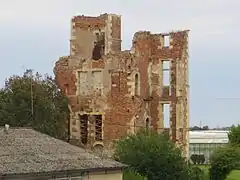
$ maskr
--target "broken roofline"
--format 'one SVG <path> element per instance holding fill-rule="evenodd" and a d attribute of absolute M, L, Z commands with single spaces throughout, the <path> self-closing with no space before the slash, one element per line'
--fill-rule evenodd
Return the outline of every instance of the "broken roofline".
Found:
<path fill-rule="evenodd" d="M 118 17 L 122 17 L 122 15 L 118 15 L 113 13 L 103 13 L 97 16 L 85 15 L 77 15 L 72 17 L 72 21 L 83 19 L 93 19 L 102 18 L 108 15 L 117 16 Z"/>
<path fill-rule="evenodd" d="M 103 18 L 108 15 L 116 16 L 118 17 L 122 17 L 122 15 L 120 15 L 112 13 L 103 13 L 98 16 L 94 16 L 86 15 L 88 16 L 82 15 L 73 16 L 71 20 L 73 22 L 84 19 L 87 20 L 99 19 Z M 135 35 L 137 33 L 148 33 L 150 35 L 157 35 L 166 36 L 177 33 L 182 32 L 188 33 L 191 30 L 187 29 L 183 29 L 181 30 L 173 30 L 169 32 L 163 33 L 151 33 L 151 31 L 141 30 L 140 30 L 136 32 L 135 31 Z"/>
<path fill-rule="evenodd" d="M 44 172 L 26 173 L 18 173 L 4 174 L 0 174 L 0 178 L 2 178 L 5 180 L 14 178 L 15 179 L 20 178 L 29 179 L 27 178 L 32 179 L 33 177 L 50 178 L 61 178 L 70 176 L 75 177 L 84 175 L 85 173 L 94 172 L 113 171 L 117 171 L 122 170 L 128 167 L 127 165 L 122 164 L 122 166 L 115 167 L 97 168 L 80 169 L 68 170 L 54 171 Z"/>
<path fill-rule="evenodd" d="M 97 16 L 85 15 L 77 15 L 72 17 L 72 20 L 83 19 L 92 19 L 104 17 L 104 16 L 109 15 L 120 17 L 121 17 L 123 16 L 118 14 L 112 13 L 103 13 Z M 185 30 L 188 31 L 190 30 Z"/>
<path fill-rule="evenodd" d="M 153 33 L 150 31 L 144 30 L 140 30 L 134 33 L 134 35 L 137 34 L 144 34 L 153 35 L 166 36 L 179 33 L 187 33 L 191 30 L 187 29 L 183 29 L 185 30 L 173 30 L 169 32 L 161 33 Z"/>

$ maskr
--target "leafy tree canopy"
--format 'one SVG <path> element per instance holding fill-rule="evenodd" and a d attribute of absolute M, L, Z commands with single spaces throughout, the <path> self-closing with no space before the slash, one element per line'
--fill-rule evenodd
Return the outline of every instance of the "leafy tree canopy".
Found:
<path fill-rule="evenodd" d="M 210 178 L 213 180 L 217 180 L 215 179 L 221 180 L 225 180 L 232 170 L 237 169 L 240 167 L 240 127 L 239 125 L 237 126 L 232 126 L 230 129 L 228 134 L 229 142 L 228 146 L 221 148 L 216 149 L 212 155 L 210 161 L 211 167 L 209 170 Z"/>
<path fill-rule="evenodd" d="M 161 134 L 150 132 L 141 131 L 134 135 L 130 135 L 118 141 L 116 145 L 116 149 L 115 156 L 122 162 L 129 165 L 132 170 L 138 173 L 143 176 L 146 176 L 150 180 L 188 180 L 188 171 L 187 165 L 183 157 L 180 149 L 176 147 L 174 143 L 165 136 Z"/>
<path fill-rule="evenodd" d="M 13 127 L 31 127 L 39 131 L 50 135 L 54 137 L 62 139 L 67 137 L 67 120 L 69 116 L 68 101 L 67 97 L 64 96 L 58 88 L 56 84 L 54 79 L 47 75 L 43 77 L 39 73 L 33 74 L 33 70 L 28 70 L 21 76 L 13 76 L 6 80 L 4 88 L 0 89 L 0 126 L 3 126 L 4 124 L 8 124 Z"/>
<path fill-rule="evenodd" d="M 194 126 L 190 128 L 192 131 L 206 130 L 209 130 L 209 127 L 206 125 L 202 127 L 196 126 Z"/>
<path fill-rule="evenodd" d="M 229 132 L 228 135 L 229 140 L 230 144 L 240 146 L 240 125 L 236 125 L 238 126 L 233 126 L 231 127 Z"/>
<path fill-rule="evenodd" d="M 210 178 L 212 180 L 225 180 L 232 170 L 238 168 L 240 160 L 240 147 L 236 147 L 238 148 L 228 145 L 230 146 L 223 147 L 216 149 L 212 155 L 210 160 L 211 166 L 209 170 Z"/>

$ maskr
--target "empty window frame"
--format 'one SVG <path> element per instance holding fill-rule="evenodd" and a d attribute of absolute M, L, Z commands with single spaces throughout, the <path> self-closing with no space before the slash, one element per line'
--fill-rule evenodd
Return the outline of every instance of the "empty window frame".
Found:
<path fill-rule="evenodd" d="M 94 115 L 95 119 L 95 141 L 102 141 L 102 115 Z"/>
<path fill-rule="evenodd" d="M 163 69 L 162 67 L 163 74 L 163 85 L 166 86 L 170 86 L 170 61 L 163 61 L 162 64 Z"/>
<path fill-rule="evenodd" d="M 170 128 L 170 104 L 163 104 L 163 118 L 164 128 Z"/>
<path fill-rule="evenodd" d="M 88 115 L 86 114 L 82 115 L 79 115 L 80 123 L 80 130 L 81 140 L 82 144 L 86 145 L 88 141 Z"/>
<path fill-rule="evenodd" d="M 147 118 L 145 124 L 146 122 L 146 130 L 148 133 L 150 126 L 150 122 L 149 118 Z"/>
<path fill-rule="evenodd" d="M 64 87 L 65 95 L 68 95 L 69 87 L 69 85 L 68 84 L 64 84 Z"/>
<path fill-rule="evenodd" d="M 134 78 L 135 82 L 134 89 L 134 94 L 136 95 L 140 95 L 140 82 L 139 84 L 140 81 L 138 73 L 136 73 Z"/>
<path fill-rule="evenodd" d="M 170 45 L 170 36 L 169 35 L 165 35 L 164 38 L 164 47 L 169 47 Z"/>
<path fill-rule="evenodd" d="M 104 32 L 100 32 L 95 34 L 96 37 L 96 41 L 94 43 L 94 47 L 92 53 L 92 59 L 97 60 L 101 59 L 104 54 L 105 48 L 105 34 Z"/>

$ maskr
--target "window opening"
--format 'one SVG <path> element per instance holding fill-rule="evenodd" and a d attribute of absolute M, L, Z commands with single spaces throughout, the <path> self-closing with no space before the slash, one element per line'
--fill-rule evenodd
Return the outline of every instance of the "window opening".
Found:
<path fill-rule="evenodd" d="M 146 131 L 148 132 L 149 131 L 150 123 L 149 118 L 147 118 L 146 121 Z"/>
<path fill-rule="evenodd" d="M 169 35 L 165 35 L 164 38 L 164 47 L 169 47 L 170 45 L 170 36 Z"/>
<path fill-rule="evenodd" d="M 170 104 L 163 104 L 163 114 L 164 128 L 170 128 Z"/>
<path fill-rule="evenodd" d="M 163 85 L 165 86 L 169 86 L 170 84 L 170 61 L 163 61 L 162 65 L 163 69 L 162 67 L 163 73 Z"/>
<path fill-rule="evenodd" d="M 92 53 L 92 59 L 97 60 L 101 59 L 104 54 L 105 48 L 105 34 L 104 32 L 100 32 L 99 30 L 99 33 L 95 33 L 96 37 L 96 41 L 94 43 L 94 47 Z"/>
<path fill-rule="evenodd" d="M 86 114 L 82 115 L 79 115 L 80 121 L 80 128 L 81 142 L 85 145 L 87 144 L 88 140 L 88 115 Z"/>
<path fill-rule="evenodd" d="M 65 89 L 64 89 L 66 96 L 68 94 L 69 86 L 68 84 L 64 84 Z"/>
<path fill-rule="evenodd" d="M 139 75 L 137 74 L 135 74 L 135 91 L 134 89 L 135 93 L 134 91 L 135 95 L 139 95 L 139 89 L 140 91 L 139 82 Z"/>
<path fill-rule="evenodd" d="M 102 141 L 102 115 L 95 115 L 95 141 Z"/>

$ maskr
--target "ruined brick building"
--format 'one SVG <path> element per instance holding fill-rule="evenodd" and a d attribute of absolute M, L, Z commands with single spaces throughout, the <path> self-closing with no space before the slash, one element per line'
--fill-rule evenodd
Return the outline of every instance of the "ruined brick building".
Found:
<path fill-rule="evenodd" d="M 145 31 L 136 32 L 134 35 L 131 49 L 126 51 L 121 51 L 121 16 L 110 14 L 103 14 L 97 17 L 76 16 L 72 18 L 71 23 L 70 55 L 61 57 L 56 63 L 54 70 L 57 82 L 61 90 L 63 90 L 69 98 L 71 114 L 70 121 L 71 140 L 76 140 L 85 147 L 89 148 L 99 145 L 110 149 L 112 141 L 128 133 L 134 133 L 140 128 L 151 128 L 160 132 L 166 130 L 163 122 L 164 104 L 170 104 L 170 124 L 169 133 L 172 140 L 184 148 L 184 154 L 187 154 L 188 146 L 189 106 L 189 97 L 188 93 L 189 89 L 188 78 L 188 30 L 175 32 L 155 34 Z M 169 73 L 169 78 L 165 83 L 164 76 Z"/>

